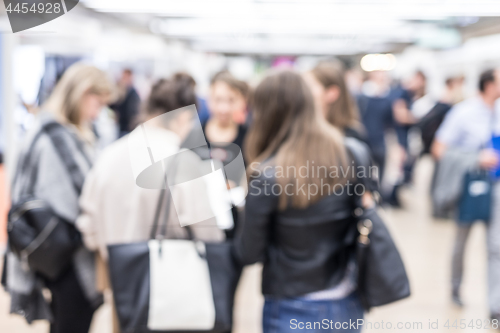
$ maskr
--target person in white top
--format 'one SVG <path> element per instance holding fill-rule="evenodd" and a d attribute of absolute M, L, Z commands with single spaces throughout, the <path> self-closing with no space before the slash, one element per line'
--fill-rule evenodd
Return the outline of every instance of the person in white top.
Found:
<path fill-rule="evenodd" d="M 86 179 L 80 200 L 81 214 L 77 221 L 77 225 L 82 234 L 85 245 L 90 249 L 98 251 L 102 259 L 99 264 L 101 289 L 109 289 L 108 276 L 105 263 L 107 258 L 107 245 L 144 241 L 149 239 L 160 192 L 160 189 L 145 188 L 138 186 L 134 172 L 135 164 L 131 161 L 129 141 L 130 134 L 113 143 L 103 151 Z M 148 120 L 171 111 L 197 103 L 194 88 L 194 81 L 188 74 L 175 74 L 172 79 L 159 81 L 154 87 L 144 109 Z M 175 202 L 175 209 L 170 209 L 170 214 L 167 219 L 167 238 L 187 238 L 188 234 L 178 220 L 196 220 L 195 212 L 204 208 L 193 204 L 192 199 L 199 189 L 193 188 L 189 194 L 189 186 L 185 186 L 183 193 L 173 193 L 181 198 L 173 198 Z M 148 127 L 149 134 L 157 139 L 161 137 L 162 151 L 178 152 L 180 144 L 191 128 L 192 120 L 182 112 L 167 124 L 159 122 Z M 224 232 L 217 227 L 215 219 L 208 219 L 190 226 L 196 239 L 215 242 L 225 240 Z M 178 167 L 185 176 L 187 171 L 190 175 L 201 174 L 197 169 L 199 159 L 197 155 L 187 151 Z M 117 332 L 118 326 L 115 318 L 113 331 Z M 161 222 L 166 218 L 162 215 Z"/>

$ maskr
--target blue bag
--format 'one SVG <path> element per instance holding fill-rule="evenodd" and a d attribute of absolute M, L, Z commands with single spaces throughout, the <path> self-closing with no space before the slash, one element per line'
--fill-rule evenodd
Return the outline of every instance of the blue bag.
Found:
<path fill-rule="evenodd" d="M 492 138 L 491 143 L 493 150 L 494 148 L 496 152 L 500 154 L 500 136 L 496 135 L 493 135 Z M 500 165 L 498 165 L 491 173 L 492 177 L 496 180 L 500 179 Z"/>
<path fill-rule="evenodd" d="M 487 222 L 490 220 L 492 201 L 492 182 L 491 177 L 488 172 L 479 170 L 468 172 L 465 176 L 463 193 L 459 204 L 458 223 L 467 225 L 479 220 Z"/>

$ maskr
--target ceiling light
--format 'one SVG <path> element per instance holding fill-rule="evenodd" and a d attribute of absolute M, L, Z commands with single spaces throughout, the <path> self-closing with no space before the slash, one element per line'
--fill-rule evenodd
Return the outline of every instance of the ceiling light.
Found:
<path fill-rule="evenodd" d="M 360 63 L 361 67 L 364 71 L 370 72 L 375 71 L 388 71 L 394 69 L 396 65 L 396 57 L 392 54 L 367 54 L 362 58 Z"/>

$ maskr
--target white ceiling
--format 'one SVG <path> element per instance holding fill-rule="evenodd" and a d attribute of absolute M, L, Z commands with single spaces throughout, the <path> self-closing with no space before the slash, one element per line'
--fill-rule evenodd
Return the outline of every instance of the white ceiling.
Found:
<path fill-rule="evenodd" d="M 161 34 L 169 38 L 186 40 L 196 49 L 200 50 L 229 53 L 300 54 L 355 54 L 369 52 L 384 52 L 394 50 L 398 45 L 417 44 L 438 48 L 449 48 L 461 43 L 460 29 L 465 26 L 472 25 L 481 17 L 500 17 L 500 1 L 496 0 L 297 0 L 232 0 L 228 1 L 188 0 L 143 0 L 139 1 L 117 0 L 85 0 L 81 2 L 87 7 L 97 11 L 109 13 L 119 13 L 124 17 L 141 17 L 153 33 Z"/>

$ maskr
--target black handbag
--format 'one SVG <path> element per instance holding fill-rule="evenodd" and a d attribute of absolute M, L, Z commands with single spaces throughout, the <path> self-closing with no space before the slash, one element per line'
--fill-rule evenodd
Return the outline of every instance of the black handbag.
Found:
<path fill-rule="evenodd" d="M 228 242 L 218 243 L 203 243 L 194 239 L 193 233 L 189 227 L 185 227 L 188 233 L 188 240 L 164 239 L 167 228 L 167 220 L 163 222 L 159 233 L 157 234 L 160 213 L 166 190 L 162 188 L 157 207 L 150 241 L 136 243 L 112 245 L 108 245 L 110 279 L 121 330 L 124 333 L 165 332 L 206 332 L 215 333 L 230 332 L 232 325 L 232 314 L 235 290 L 241 273 L 241 269 L 233 258 L 232 244 Z M 162 297 L 152 291 L 153 285 L 158 279 L 153 276 L 159 269 L 153 267 L 152 257 L 158 257 L 169 256 L 168 249 L 175 249 L 178 244 L 188 249 L 196 249 L 197 260 L 208 267 L 209 278 L 210 282 L 208 287 L 211 291 L 214 314 L 213 320 L 203 329 L 198 329 L 200 317 L 193 316 L 190 322 L 182 322 L 182 327 L 175 328 L 170 324 L 162 327 L 162 319 L 158 325 L 158 318 L 153 319 L 152 312 L 158 313 L 164 318 L 163 322 L 177 321 L 175 312 L 182 308 L 196 308 L 201 300 L 189 298 L 190 302 L 184 297 L 178 297 L 165 295 L 161 300 L 164 308 L 151 309 L 152 299 Z M 203 284 L 200 277 L 189 276 L 183 268 L 163 267 L 163 271 L 169 271 L 163 277 L 172 277 L 179 281 L 191 279 L 193 288 Z M 169 217 L 170 200 L 168 197 L 164 216 Z M 150 252 L 159 251 L 158 255 Z M 153 326 L 152 321 L 157 322 Z"/>
<path fill-rule="evenodd" d="M 80 234 L 74 225 L 58 217 L 44 201 L 32 197 L 28 197 L 19 203 L 13 206 L 9 214 L 8 233 L 10 249 L 20 258 L 24 269 L 29 269 L 37 273 L 50 280 L 55 280 L 69 267 L 72 257 L 77 248 L 82 244 Z"/>
<path fill-rule="evenodd" d="M 363 306 L 367 312 L 370 308 L 388 304 L 405 298 L 410 295 L 410 286 L 407 274 L 400 254 L 385 224 L 375 208 L 366 209 L 361 206 L 361 197 L 354 195 L 354 208 L 353 213 L 355 220 L 358 235 L 355 248 L 355 254 L 358 270 L 358 290 Z M 354 159 L 357 166 L 368 168 L 370 164 L 366 149 L 358 143 L 349 145 L 349 151 Z"/>
<path fill-rule="evenodd" d="M 358 269 L 358 287 L 359 293 L 363 306 L 367 311 L 373 307 L 385 305 L 405 298 L 410 296 L 410 285 L 403 262 L 390 234 L 375 208 L 365 210 L 359 207 L 354 211 L 357 218 L 357 227 L 359 234 L 356 247 L 356 257 Z"/>
<path fill-rule="evenodd" d="M 8 240 L 11 251 L 19 257 L 25 269 L 29 269 L 50 280 L 55 280 L 69 267 L 73 254 L 82 243 L 80 234 L 73 224 L 56 215 L 48 204 L 32 195 L 33 189 L 29 188 L 25 196 L 13 205 L 8 216 Z M 30 163 L 33 148 L 41 134 L 46 133 L 49 137 L 70 174 L 76 191 L 80 193 L 84 178 L 72 156 L 70 149 L 65 143 L 65 139 L 60 136 L 61 132 L 65 130 L 59 123 L 51 122 L 44 125 L 34 138 L 25 159 L 20 165 L 19 174 L 24 174 Z M 36 168 L 31 176 L 36 178 Z M 31 179 L 31 184 L 34 185 L 36 179 Z"/>

